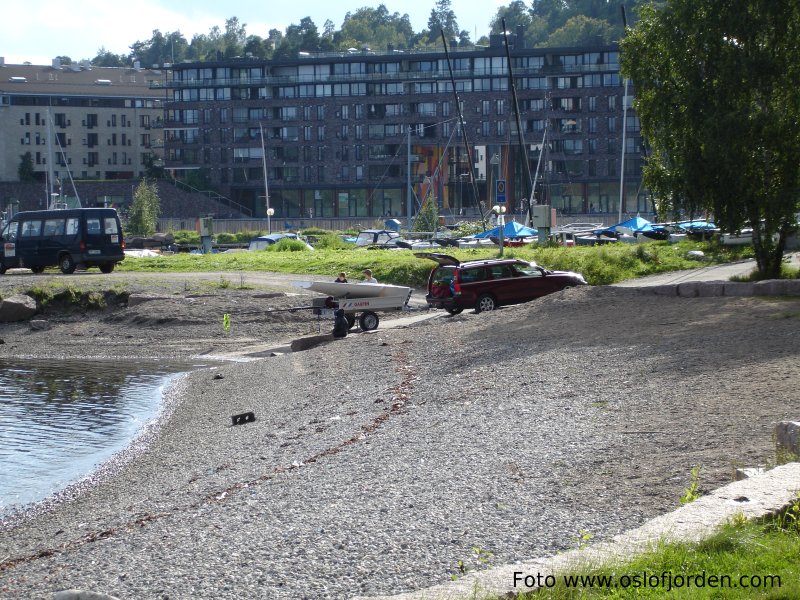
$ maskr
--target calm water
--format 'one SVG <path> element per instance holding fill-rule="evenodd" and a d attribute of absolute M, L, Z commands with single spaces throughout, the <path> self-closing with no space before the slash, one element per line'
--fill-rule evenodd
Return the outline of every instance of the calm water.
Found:
<path fill-rule="evenodd" d="M 41 500 L 85 476 L 128 444 L 146 423 L 157 415 L 165 388 L 175 375 L 203 365 L 136 362 L 36 361 L 10 362 L 0 360 L 0 515 L 7 514 L 24 505 Z"/>

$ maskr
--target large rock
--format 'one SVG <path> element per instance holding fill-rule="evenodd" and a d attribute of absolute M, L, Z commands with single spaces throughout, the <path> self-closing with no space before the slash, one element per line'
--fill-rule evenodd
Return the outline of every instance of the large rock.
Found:
<path fill-rule="evenodd" d="M 12 322 L 21 321 L 29 319 L 36 314 L 37 308 L 36 301 L 29 296 L 22 294 L 18 294 L 0 301 L 0 322 Z"/>

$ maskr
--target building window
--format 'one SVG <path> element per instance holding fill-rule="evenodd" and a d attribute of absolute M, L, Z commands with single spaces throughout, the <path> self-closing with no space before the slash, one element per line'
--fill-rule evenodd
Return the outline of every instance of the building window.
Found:
<path fill-rule="evenodd" d="M 490 113 L 491 106 L 491 102 L 488 100 L 483 100 L 481 104 L 481 114 L 487 117 Z"/>
<path fill-rule="evenodd" d="M 613 116 L 607 118 L 607 132 L 612 133 L 616 132 L 616 118 L 617 117 Z"/>
<path fill-rule="evenodd" d="M 495 101 L 495 115 L 500 116 L 504 114 L 504 107 L 505 101 L 501 99 L 499 99 Z"/>
<path fill-rule="evenodd" d="M 607 97 L 608 106 L 608 110 L 611 111 L 616 110 L 617 101 L 617 97 L 612 95 Z"/>

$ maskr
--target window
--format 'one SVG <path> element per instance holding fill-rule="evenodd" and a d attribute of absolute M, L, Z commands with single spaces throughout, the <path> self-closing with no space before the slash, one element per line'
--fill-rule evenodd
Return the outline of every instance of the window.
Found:
<path fill-rule="evenodd" d="M 115 218 L 110 217 L 106 217 L 104 220 L 104 234 L 115 235 L 119 233 L 117 222 Z"/>
<path fill-rule="evenodd" d="M 48 219 L 44 221 L 43 236 L 59 236 L 64 235 L 65 231 L 65 219 Z"/>
<path fill-rule="evenodd" d="M 42 221 L 25 221 L 22 225 L 21 237 L 39 237 L 41 233 Z"/>

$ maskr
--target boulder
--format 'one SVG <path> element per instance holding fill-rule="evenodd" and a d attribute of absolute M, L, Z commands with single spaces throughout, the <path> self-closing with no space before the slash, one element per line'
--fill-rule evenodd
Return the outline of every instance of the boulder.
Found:
<path fill-rule="evenodd" d="M 4 299 L 0 302 L 0 322 L 15 322 L 29 319 L 36 314 L 37 310 L 36 301 L 28 295 L 22 294 L 18 294 Z"/>

